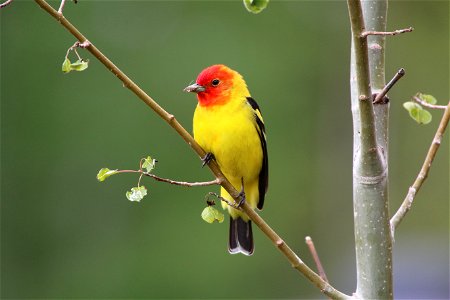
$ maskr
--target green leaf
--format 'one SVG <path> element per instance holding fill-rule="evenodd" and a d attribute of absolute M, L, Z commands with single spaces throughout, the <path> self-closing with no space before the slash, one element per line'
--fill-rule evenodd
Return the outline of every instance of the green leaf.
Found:
<path fill-rule="evenodd" d="M 107 168 L 103 168 L 101 169 L 100 169 L 97 175 L 97 180 L 101 182 L 108 178 L 110 176 L 116 174 L 118 170 L 111 170 Z"/>
<path fill-rule="evenodd" d="M 244 4 L 244 5 L 248 11 L 255 14 L 259 13 L 267 7 L 269 0 L 243 0 Z"/>
<path fill-rule="evenodd" d="M 422 109 L 419 113 L 417 118 L 416 121 L 420 124 L 427 124 L 431 122 L 432 118 L 432 116 L 430 112 L 424 109 Z"/>
<path fill-rule="evenodd" d="M 147 158 L 144 158 L 144 161 L 142 165 L 142 168 L 146 169 L 147 173 L 149 173 L 155 168 L 157 160 L 156 159 L 152 159 L 151 156 L 147 156 Z"/>
<path fill-rule="evenodd" d="M 147 195 L 147 190 L 144 186 L 140 186 L 138 187 L 134 187 L 130 190 L 132 191 L 127 191 L 126 194 L 127 199 L 131 201 L 135 201 L 140 202 L 140 200 L 144 199 L 142 198 Z"/>
<path fill-rule="evenodd" d="M 70 69 L 76 71 L 82 71 L 88 68 L 88 60 L 79 59 L 74 63 L 70 64 Z"/>
<path fill-rule="evenodd" d="M 70 68 L 71 63 L 69 59 L 66 57 L 62 65 L 62 72 L 67 73 L 71 71 L 71 66 Z"/>
<path fill-rule="evenodd" d="M 408 110 L 409 114 L 417 123 L 422 124 L 426 124 L 430 123 L 432 119 L 432 115 L 426 110 L 422 108 L 422 106 L 414 102 L 405 102 L 403 105 L 406 110 Z"/>
<path fill-rule="evenodd" d="M 205 207 L 201 214 L 202 219 L 208 223 L 212 223 L 215 221 L 219 221 L 217 222 L 222 223 L 224 220 L 224 214 L 218 211 L 218 210 L 211 206 L 207 206 L 209 207 Z"/>
<path fill-rule="evenodd" d="M 433 105 L 437 103 L 437 101 L 435 97 L 434 96 L 425 94 L 419 93 L 417 96 L 423 101 Z"/>

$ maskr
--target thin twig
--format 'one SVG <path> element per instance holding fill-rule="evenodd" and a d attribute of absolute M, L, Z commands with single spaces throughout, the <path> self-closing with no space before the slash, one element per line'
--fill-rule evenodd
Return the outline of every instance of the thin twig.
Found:
<path fill-rule="evenodd" d="M 80 55 L 78 53 L 76 49 L 77 48 L 73 48 L 74 53 L 75 53 L 79 60 L 81 60 L 82 59 Z"/>
<path fill-rule="evenodd" d="M 432 142 L 427 154 L 425 160 L 419 173 L 413 184 L 409 189 L 407 194 L 403 202 L 395 214 L 390 221 L 392 236 L 394 235 L 395 230 L 408 212 L 411 208 L 413 202 L 417 194 L 428 175 L 433 161 L 439 148 L 443 136 L 450 119 L 450 101 L 449 101 Z"/>
<path fill-rule="evenodd" d="M 162 178 L 153 174 L 144 172 L 143 175 L 150 177 L 158 181 L 163 182 L 164 182 L 175 185 L 190 187 L 208 186 L 215 185 L 220 185 L 220 180 L 217 178 L 213 180 L 204 182 L 190 182 L 176 181 L 164 178 Z"/>
<path fill-rule="evenodd" d="M 66 0 L 61 0 L 61 3 L 59 8 L 58 11 L 59 14 L 63 14 L 62 13 L 65 3 Z"/>
<path fill-rule="evenodd" d="M 138 186 L 139 188 L 140 184 L 142 177 L 142 176 L 145 174 L 141 172 L 140 177 L 139 175 Z"/>
<path fill-rule="evenodd" d="M 352 299 L 354 298 L 339 291 L 333 287 L 307 266 L 297 255 L 281 238 L 251 207 L 246 201 L 240 207 L 254 224 L 258 226 L 261 230 L 281 252 L 296 270 L 300 272 L 326 295 L 335 299 Z M 153 110 L 175 130 L 198 155 L 202 159 L 206 153 L 180 123 L 176 119 L 174 115 L 170 114 L 166 111 L 137 85 L 98 49 L 91 43 L 85 48 L 95 57 L 122 82 L 123 86 L 128 88 Z M 34 0 L 37 4 L 54 18 L 83 44 L 87 40 L 85 36 L 62 15 L 55 10 L 44 0 Z M 221 185 L 232 197 L 236 201 L 240 201 L 240 194 L 224 176 L 216 162 L 212 161 L 207 165 L 219 180 Z"/>
<path fill-rule="evenodd" d="M 366 37 L 370 35 L 385 35 L 383 36 L 390 35 L 395 35 L 404 33 L 408 32 L 412 32 L 414 30 L 413 27 L 409 27 L 409 28 L 402 29 L 389 32 L 375 31 L 366 31 L 362 32 L 360 36 L 362 37 Z"/>
<path fill-rule="evenodd" d="M 444 105 L 434 105 L 429 103 L 425 101 L 424 101 L 418 97 L 417 96 L 413 96 L 413 99 L 417 102 L 423 106 L 433 109 L 440 109 L 444 110 L 448 107 Z"/>
<path fill-rule="evenodd" d="M 314 244 L 311 237 L 307 236 L 306 238 L 305 236 L 305 241 L 312 255 L 320 276 L 324 281 L 329 282 L 327 278 L 326 274 L 322 265 L 319 257 Z"/>
<path fill-rule="evenodd" d="M 392 79 L 386 85 L 383 89 L 375 98 L 373 102 L 374 104 L 383 103 L 388 103 L 383 100 L 385 96 L 388 92 L 396 83 L 399 79 L 405 75 L 405 71 L 402 67 L 401 69 L 399 69 Z"/>
<path fill-rule="evenodd" d="M 158 181 L 167 183 L 180 186 L 191 187 L 207 186 L 216 185 L 220 185 L 220 180 L 217 178 L 213 180 L 209 181 L 201 182 L 191 182 L 177 181 L 165 178 L 160 177 L 151 173 L 146 172 L 139 170 L 118 170 L 117 173 L 139 173 L 143 175 L 144 176 L 150 177 Z"/>
<path fill-rule="evenodd" d="M 14 1 L 12 0 L 8 0 L 4 2 L 5 3 L 0 4 L 0 9 L 5 7 L 12 3 Z"/>
<path fill-rule="evenodd" d="M 58 8 L 58 13 L 62 15 L 63 9 L 65 5 L 66 0 L 61 0 L 61 3 L 59 9 Z M 73 0 L 74 3 L 77 4 L 77 0 Z"/>

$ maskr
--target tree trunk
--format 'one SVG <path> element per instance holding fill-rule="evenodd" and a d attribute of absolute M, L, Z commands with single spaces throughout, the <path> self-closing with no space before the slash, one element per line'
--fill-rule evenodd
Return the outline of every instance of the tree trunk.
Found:
<path fill-rule="evenodd" d="M 384 58 L 385 36 L 370 36 L 366 38 L 359 36 L 364 30 L 377 31 L 386 31 L 387 0 L 364 1 L 354 0 L 348 0 L 349 10 L 352 23 L 351 80 L 351 97 L 354 131 L 353 189 L 355 238 L 357 269 L 357 282 L 356 297 L 366 299 L 393 299 L 392 276 L 392 243 L 389 219 L 388 203 L 388 123 L 389 103 L 373 105 L 371 95 L 381 91 L 385 84 Z M 358 15 L 358 11 L 363 13 Z"/>

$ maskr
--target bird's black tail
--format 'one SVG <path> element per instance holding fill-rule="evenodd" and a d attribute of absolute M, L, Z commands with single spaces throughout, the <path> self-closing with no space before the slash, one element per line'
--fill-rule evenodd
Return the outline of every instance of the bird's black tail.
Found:
<path fill-rule="evenodd" d="M 228 249 L 231 254 L 241 253 L 248 256 L 253 254 L 254 248 L 252 231 L 251 220 L 245 221 L 240 217 L 234 219 L 230 216 L 230 221 L 229 240 Z"/>

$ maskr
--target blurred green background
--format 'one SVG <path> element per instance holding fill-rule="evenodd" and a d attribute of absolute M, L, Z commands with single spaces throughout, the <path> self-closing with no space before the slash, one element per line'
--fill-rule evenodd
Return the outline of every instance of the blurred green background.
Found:
<path fill-rule="evenodd" d="M 227 254 L 228 223 L 208 225 L 200 218 L 205 194 L 218 188 L 183 188 L 143 179 L 150 193 L 141 203 L 128 202 L 124 193 L 137 183 L 137 176 L 127 174 L 113 177 L 101 184 L 94 178 L 100 168 L 137 168 L 140 158 L 150 154 L 159 160 L 155 174 L 174 179 L 196 181 L 212 179 L 210 172 L 200 167 L 200 160 L 178 136 L 85 50 L 78 50 L 82 56 L 91 60 L 89 69 L 81 73 L 62 74 L 61 67 L 66 51 L 76 40 L 32 1 L 17 1 L 0 12 L 1 34 L 1 298 L 325 298 L 315 288 L 295 271 L 259 231 L 255 229 L 256 251 L 252 257 Z M 64 13 L 89 39 L 190 131 L 196 98 L 181 91 L 206 66 L 222 62 L 237 70 L 245 77 L 253 96 L 261 106 L 267 128 L 270 165 L 270 186 L 262 217 L 313 267 L 304 239 L 306 235 L 312 235 L 331 283 L 349 295 L 355 290 L 355 271 L 352 212 L 352 131 L 349 92 L 349 24 L 345 1 L 272 1 L 264 12 L 258 15 L 249 14 L 239 1 L 91 1 L 67 2 Z M 390 168 L 391 211 L 397 208 L 420 168 L 440 118 L 441 112 L 433 112 L 434 120 L 429 126 L 418 126 L 401 106 L 417 91 L 434 94 L 444 105 L 449 98 L 449 1 L 391 1 L 388 18 L 390 30 L 414 26 L 415 32 L 388 39 L 386 60 L 389 79 L 402 66 L 408 73 L 391 91 Z M 411 212 L 397 231 L 394 252 L 395 294 L 396 298 L 449 298 L 449 144 L 446 138 L 432 168 L 429 178 L 418 196 Z"/>

